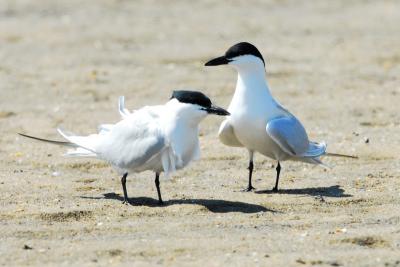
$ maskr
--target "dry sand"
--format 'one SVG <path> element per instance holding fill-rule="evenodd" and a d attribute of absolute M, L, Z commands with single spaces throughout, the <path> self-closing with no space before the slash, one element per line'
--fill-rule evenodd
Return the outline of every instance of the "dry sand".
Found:
<path fill-rule="evenodd" d="M 4 266 L 114 265 L 275 266 L 400 266 L 400 188 L 399 138 L 400 1 L 390 1 L 125 1 L 110 0 L 96 1 L 44 1 L 0 0 L 0 189 L 0 263 Z M 240 191 L 247 183 L 247 151 L 222 145 L 216 137 L 221 118 L 207 118 L 201 125 L 202 159 L 169 179 L 160 180 L 166 205 L 158 207 L 152 172 L 128 176 L 128 190 L 133 206 L 121 205 L 122 192 L 118 175 L 110 167 L 96 160 L 62 158 L 65 149 L 20 138 L 15 133 L 22 132 L 49 138 L 58 138 L 55 127 L 59 125 L 78 133 L 92 133 L 100 123 L 118 121 L 117 97 L 125 94 L 129 109 L 165 102 L 175 88 L 195 88 L 206 92 L 218 105 L 227 106 L 234 91 L 236 73 L 227 67 L 205 68 L 203 62 L 222 53 L 231 45 L 244 39 L 256 44 L 266 58 L 268 75 L 273 95 L 302 120 L 313 140 L 327 142 L 330 151 L 359 155 L 359 160 L 324 158 L 331 170 L 298 163 L 284 162 L 279 194 L 269 191 L 274 183 L 274 162 L 260 155 L 256 157 L 254 180 L 256 192 L 246 193 Z"/>

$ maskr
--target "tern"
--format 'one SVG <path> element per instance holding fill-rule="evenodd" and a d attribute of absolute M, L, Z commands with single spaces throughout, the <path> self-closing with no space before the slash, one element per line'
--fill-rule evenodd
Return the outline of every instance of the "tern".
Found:
<path fill-rule="evenodd" d="M 282 160 L 294 160 L 314 164 L 323 164 L 319 158 L 324 155 L 348 157 L 355 157 L 346 155 L 325 152 L 327 147 L 325 142 L 318 143 L 310 141 L 306 132 L 300 121 L 272 97 L 266 77 L 265 62 L 259 50 L 253 45 L 247 42 L 242 42 L 234 45 L 228 49 L 224 55 L 208 61 L 204 66 L 231 65 L 238 73 L 236 89 L 227 111 L 232 114 L 221 123 L 218 134 L 221 142 L 227 146 L 247 148 L 249 155 L 249 173 L 247 191 L 253 190 L 252 179 L 254 153 L 257 152 L 277 161 L 275 185 L 272 190 L 277 193 Z"/>
<path fill-rule="evenodd" d="M 123 203 L 128 203 L 128 196 L 126 188 L 126 179 L 129 173 L 149 170 L 155 172 L 155 183 L 158 195 L 159 204 L 163 204 L 160 188 L 159 176 L 162 171 L 167 176 L 176 170 L 184 168 L 193 160 L 199 159 L 200 155 L 199 138 L 198 139 L 199 124 L 209 113 L 226 117 L 230 113 L 220 107 L 213 105 L 210 99 L 202 93 L 196 91 L 178 90 L 173 92 L 172 97 L 165 105 L 147 106 L 133 112 L 128 111 L 124 105 L 124 97 L 119 98 L 119 110 L 122 120 L 115 124 L 106 124 L 100 125 L 98 133 L 85 136 L 80 136 L 58 129 L 58 133 L 68 141 L 57 141 L 40 138 L 20 133 L 22 136 L 54 144 L 74 147 L 65 154 L 74 157 L 95 157 L 109 162 L 122 176 L 121 181 L 124 197 Z"/>

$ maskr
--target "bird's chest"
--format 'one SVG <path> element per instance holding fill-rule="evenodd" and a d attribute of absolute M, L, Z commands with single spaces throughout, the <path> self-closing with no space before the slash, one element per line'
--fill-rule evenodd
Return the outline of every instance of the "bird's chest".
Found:
<path fill-rule="evenodd" d="M 242 144 L 253 147 L 258 145 L 262 142 L 265 142 L 266 136 L 266 129 L 265 131 L 266 124 L 266 120 L 265 116 L 260 115 L 260 113 L 253 114 L 250 112 L 239 112 L 237 113 L 233 113 L 230 118 L 233 126 L 234 130 L 236 136 Z"/>
<path fill-rule="evenodd" d="M 246 111 L 234 113 L 231 116 L 231 120 L 234 130 L 234 132 L 238 140 L 246 147 L 251 150 L 260 152 L 262 154 L 271 158 L 276 158 L 280 152 L 280 150 L 276 143 L 269 136 L 266 131 L 266 126 L 268 119 L 268 111 L 260 112 L 259 111 L 253 112 L 250 110 Z"/>
<path fill-rule="evenodd" d="M 172 145 L 176 159 L 177 169 L 185 167 L 189 162 L 198 157 L 199 151 L 199 147 L 198 132 L 197 128 L 195 129 L 187 129 L 178 131 L 174 133 L 171 137 Z"/>

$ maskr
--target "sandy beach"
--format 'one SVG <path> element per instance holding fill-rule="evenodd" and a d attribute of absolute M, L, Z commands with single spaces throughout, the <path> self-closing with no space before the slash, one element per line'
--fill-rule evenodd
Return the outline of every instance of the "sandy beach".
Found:
<path fill-rule="evenodd" d="M 0 265 L 5 266 L 353 266 L 400 266 L 400 114 L 399 110 L 400 92 L 400 1 L 377 1 L 356 0 L 346 1 L 235 1 L 195 1 L 59 0 L 0 0 Z M 118 97 L 124 94 L 129 110 L 167 102 L 173 89 L 188 88 L 203 91 L 218 105 L 227 107 L 234 92 L 237 73 L 229 67 L 207 68 L 203 64 L 239 41 L 247 41 L 257 45 L 265 59 L 268 81 L 273 95 L 302 121 L 311 139 L 327 142 L 329 151 L 359 156 L 358 160 L 328 157 L 322 159 L 331 169 L 294 162 L 283 162 L 279 194 L 271 191 L 275 181 L 275 162 L 259 154 L 255 155 L 254 192 L 241 192 L 247 184 L 247 150 L 224 146 L 216 137 L 222 117 L 209 117 L 200 125 L 201 159 L 167 179 L 161 175 L 161 185 L 165 206 L 158 206 L 153 172 L 129 175 L 127 185 L 131 206 L 120 204 L 123 196 L 119 175 L 108 165 L 98 160 L 64 158 L 65 148 L 28 140 L 16 135 L 19 131 L 41 137 L 61 140 L 55 129 L 59 126 L 80 134 L 94 133 L 100 123 L 113 123 L 119 120 Z"/>

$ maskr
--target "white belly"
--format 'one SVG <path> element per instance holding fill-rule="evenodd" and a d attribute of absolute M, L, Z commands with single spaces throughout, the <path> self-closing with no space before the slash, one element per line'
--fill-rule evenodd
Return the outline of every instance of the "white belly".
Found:
<path fill-rule="evenodd" d="M 170 168 L 177 170 L 181 169 L 187 166 L 190 162 L 198 157 L 198 146 L 192 145 L 185 146 L 183 151 L 180 152 L 184 152 L 180 155 L 177 153 L 165 154 L 174 158 L 171 160 L 169 160 L 170 164 L 174 163 L 174 166 L 170 166 Z M 142 172 L 148 170 L 153 171 L 159 173 L 164 172 L 164 167 L 162 163 L 162 156 L 163 152 L 160 152 L 148 161 L 142 165 L 133 169 L 125 170 L 125 172 Z"/>
<path fill-rule="evenodd" d="M 231 123 L 234 129 L 235 134 L 240 143 L 250 150 L 258 152 L 270 158 L 277 160 L 286 160 L 290 156 L 280 148 L 277 143 L 270 138 L 266 131 L 266 123 L 267 119 L 254 116 L 244 115 L 234 116 L 233 114 Z"/>

